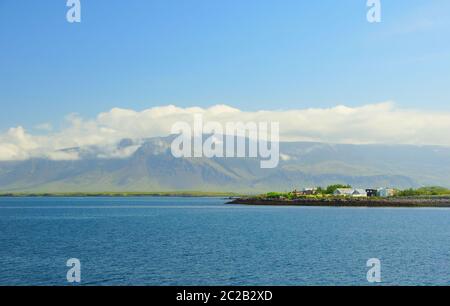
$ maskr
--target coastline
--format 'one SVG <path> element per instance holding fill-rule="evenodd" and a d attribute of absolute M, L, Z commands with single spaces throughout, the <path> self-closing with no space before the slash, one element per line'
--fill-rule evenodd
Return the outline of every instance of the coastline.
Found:
<path fill-rule="evenodd" d="M 22 198 L 33 197 L 222 197 L 231 199 L 244 196 L 241 194 L 230 193 L 224 192 L 205 192 L 187 191 L 185 192 L 60 192 L 62 193 L 46 192 L 8 192 L 0 193 L 0 198 L 10 197 L 17 198 L 24 197 Z"/>
<path fill-rule="evenodd" d="M 374 199 L 366 198 L 362 199 L 356 198 L 330 198 L 324 199 L 304 198 L 292 200 L 278 200 L 255 198 L 238 198 L 226 203 L 232 205 L 268 206 L 278 206 L 282 207 L 291 206 L 314 207 L 355 207 L 378 208 L 424 208 L 428 207 L 433 208 L 450 208 L 450 197 L 428 197 L 424 198 L 416 197 L 393 198 L 380 199 L 378 198 Z"/>

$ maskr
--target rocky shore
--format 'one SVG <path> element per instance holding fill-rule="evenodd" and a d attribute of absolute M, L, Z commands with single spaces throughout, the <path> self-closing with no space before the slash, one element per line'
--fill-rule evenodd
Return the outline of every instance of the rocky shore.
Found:
<path fill-rule="evenodd" d="M 376 198 L 370 199 L 372 198 L 301 198 L 293 200 L 287 200 L 256 198 L 238 198 L 226 203 L 228 204 L 245 205 L 270 206 L 300 206 L 321 207 L 319 206 L 328 207 L 400 207 L 445 207 L 450 208 L 450 197 L 429 197 L 425 198 L 401 197 L 393 197 L 384 199 Z"/>

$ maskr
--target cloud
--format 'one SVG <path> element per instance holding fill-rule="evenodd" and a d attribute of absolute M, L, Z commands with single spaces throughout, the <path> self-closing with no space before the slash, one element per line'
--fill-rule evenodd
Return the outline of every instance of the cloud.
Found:
<path fill-rule="evenodd" d="M 205 122 L 213 120 L 224 125 L 229 122 L 280 122 L 280 140 L 285 141 L 309 141 L 335 143 L 368 144 L 393 144 L 438 145 L 450 146 L 450 112 L 438 112 L 403 109 L 397 108 L 391 101 L 357 107 L 338 106 L 331 108 L 318 108 L 271 111 L 263 111 L 247 112 L 224 105 L 218 105 L 208 108 L 193 107 L 189 108 L 182 108 L 171 105 L 151 108 L 140 112 L 132 110 L 117 108 L 99 114 L 95 119 L 85 119 L 75 114 L 67 115 L 67 126 L 59 131 L 50 131 L 46 134 L 33 135 L 20 126 L 9 130 L 0 135 L 0 160 L 20 160 L 36 157 L 40 157 L 58 160 L 71 160 L 80 158 L 82 153 L 94 152 L 98 158 L 122 158 L 133 154 L 143 139 L 169 135 L 173 124 L 180 121 L 192 123 L 194 114 L 202 114 Z M 117 144 L 124 139 L 133 139 L 132 145 L 122 147 Z"/>

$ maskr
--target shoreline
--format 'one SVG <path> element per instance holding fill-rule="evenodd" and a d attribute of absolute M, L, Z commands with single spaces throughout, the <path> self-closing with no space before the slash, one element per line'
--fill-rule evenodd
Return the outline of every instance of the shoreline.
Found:
<path fill-rule="evenodd" d="M 226 203 L 232 205 L 266 206 L 272 206 L 287 207 L 291 206 L 306 207 L 351 207 L 374 208 L 443 208 L 450 208 L 450 197 L 422 198 L 416 197 L 408 198 L 404 198 L 371 199 L 338 198 L 318 199 L 307 198 L 292 200 L 275 200 L 255 198 L 241 198 L 235 199 Z"/>
<path fill-rule="evenodd" d="M 72 192 L 50 193 L 29 192 L 20 193 L 8 192 L 0 193 L 0 198 L 4 198 L 8 197 L 13 198 L 18 198 L 47 197 L 51 198 L 66 197 L 74 197 L 72 198 L 81 197 L 112 197 L 110 198 L 119 197 L 183 197 L 187 198 L 202 197 L 221 197 L 231 199 L 242 197 L 242 194 L 229 193 L 225 192 L 203 192 L 187 191 L 185 192 Z"/>

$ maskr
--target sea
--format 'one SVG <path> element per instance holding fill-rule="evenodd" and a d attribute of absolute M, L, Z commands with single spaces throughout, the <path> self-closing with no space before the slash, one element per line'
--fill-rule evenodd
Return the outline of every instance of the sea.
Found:
<path fill-rule="evenodd" d="M 226 198 L 166 197 L 93 197 L 68 198 L 46 197 L 14 198 L 2 197 L 0 201 L 0 285 L 41 285 L 76 286 L 109 285 L 196 285 L 201 286 L 220 285 L 324 285 L 328 286 L 347 285 L 379 286 L 386 285 L 450 285 L 450 208 L 357 208 L 256 206 L 229 205 Z M 74 272 L 79 276 L 79 282 L 73 280 Z"/>

